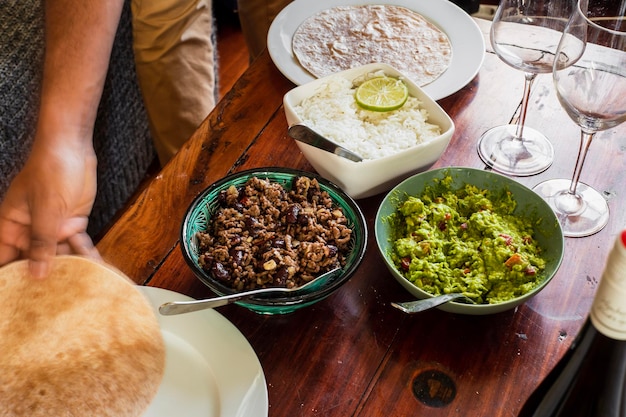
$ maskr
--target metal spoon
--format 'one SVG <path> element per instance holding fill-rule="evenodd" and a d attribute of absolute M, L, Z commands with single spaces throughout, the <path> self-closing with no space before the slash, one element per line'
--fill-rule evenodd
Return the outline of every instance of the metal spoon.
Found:
<path fill-rule="evenodd" d="M 309 293 L 320 288 L 330 280 L 340 268 L 334 268 L 301 286 L 292 288 L 277 287 L 258 289 L 217 297 L 208 299 L 185 301 L 178 301 L 166 302 L 159 307 L 159 313 L 162 315 L 174 315 L 223 306 L 244 299 L 260 294 L 285 293 L 298 292 Z"/>
<path fill-rule="evenodd" d="M 411 314 L 427 310 L 457 299 L 464 298 L 472 304 L 475 304 L 475 302 L 461 293 L 451 293 L 437 296 L 430 298 L 408 302 L 398 303 L 392 302 L 391 304 L 393 307 L 397 308 L 406 313 Z"/>
<path fill-rule="evenodd" d="M 351 151 L 335 143 L 324 137 L 309 127 L 303 124 L 297 124 L 290 126 L 288 132 L 290 137 L 296 140 L 335 154 L 355 162 L 362 162 L 362 157 Z"/>

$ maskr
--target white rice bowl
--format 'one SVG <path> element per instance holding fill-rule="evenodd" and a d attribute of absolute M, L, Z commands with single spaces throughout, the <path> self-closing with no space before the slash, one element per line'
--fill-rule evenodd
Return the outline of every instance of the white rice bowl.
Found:
<path fill-rule="evenodd" d="M 313 81 L 290 90 L 284 97 L 284 109 L 289 126 L 300 123 L 306 124 L 327 138 L 361 155 L 365 159 L 360 162 L 354 162 L 298 141 L 295 142 L 307 159 L 320 175 L 335 183 L 354 198 L 368 197 L 388 190 L 410 175 L 430 168 L 446 149 L 454 131 L 454 124 L 444 110 L 417 85 L 391 66 L 384 64 L 368 64 Z M 402 108 L 389 112 L 376 112 L 363 109 L 355 103 L 353 84 L 364 81 L 368 77 L 384 75 L 402 79 L 408 87 L 410 97 Z"/>
<path fill-rule="evenodd" d="M 394 111 L 382 112 L 366 110 L 357 104 L 354 96 L 357 87 L 368 79 L 384 76 L 384 71 L 375 71 L 351 81 L 341 76 L 328 77 L 313 96 L 303 99 L 294 109 L 300 119 L 307 125 L 325 137 L 367 159 L 375 159 L 389 156 L 440 136 L 441 130 L 439 126 L 428 121 L 429 113 L 422 106 L 422 102 L 416 97 L 410 95 L 402 107 Z"/>

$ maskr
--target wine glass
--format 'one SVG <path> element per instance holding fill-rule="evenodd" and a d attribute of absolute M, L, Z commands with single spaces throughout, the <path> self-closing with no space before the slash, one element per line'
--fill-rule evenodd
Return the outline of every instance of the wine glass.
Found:
<path fill-rule="evenodd" d="M 536 174 L 545 170 L 552 164 L 554 153 L 552 145 L 545 135 L 534 129 L 525 126 L 527 108 L 533 82 L 539 73 L 551 73 L 556 48 L 574 7 L 575 0 L 502 0 L 494 16 L 490 33 L 491 44 L 496 54 L 506 63 L 524 72 L 525 84 L 519 118 L 516 125 L 511 124 L 494 127 L 485 132 L 478 141 L 478 153 L 486 165 L 499 172 L 515 176 L 527 176 Z"/>
<path fill-rule="evenodd" d="M 570 118 L 581 127 L 580 148 L 571 180 L 553 179 L 540 183 L 534 188 L 554 209 L 560 221 L 565 236 L 576 237 L 588 236 L 599 231 L 608 223 L 609 209 L 605 198 L 590 186 L 579 181 L 586 155 L 596 132 L 612 128 L 626 120 L 626 20 L 625 16 L 626 0 L 580 0 L 570 22 L 565 30 L 559 45 L 553 71 L 553 77 L 558 99 Z"/>

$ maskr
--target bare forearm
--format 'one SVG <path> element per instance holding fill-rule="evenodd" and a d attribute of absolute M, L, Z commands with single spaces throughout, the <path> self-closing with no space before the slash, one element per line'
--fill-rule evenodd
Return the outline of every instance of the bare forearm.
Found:
<path fill-rule="evenodd" d="M 38 128 L 47 130 L 46 138 L 53 138 L 71 137 L 76 138 L 91 138 L 92 130 L 108 67 L 111 51 L 124 0 L 45 0 L 46 24 L 46 48 L 41 101 L 40 118 Z"/>
<path fill-rule="evenodd" d="M 35 277 L 45 277 L 48 273 L 54 254 L 73 252 L 98 258 L 97 251 L 86 231 L 90 212 L 96 196 L 97 161 L 93 146 L 93 129 L 108 67 L 111 51 L 124 0 L 45 0 L 46 41 L 39 118 L 31 153 L 23 168 L 13 180 L 0 206 L 0 265 L 25 255 L 30 258 L 31 271 Z"/>

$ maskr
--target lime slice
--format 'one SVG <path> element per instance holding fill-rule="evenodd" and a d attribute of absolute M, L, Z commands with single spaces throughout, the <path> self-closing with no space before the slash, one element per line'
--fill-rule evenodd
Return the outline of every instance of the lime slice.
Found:
<path fill-rule="evenodd" d="M 362 83 L 356 90 L 355 98 L 358 105 L 365 109 L 373 111 L 384 112 L 395 110 L 403 106 L 408 98 L 408 88 L 402 80 L 390 77 L 383 76 L 370 79 Z"/>

